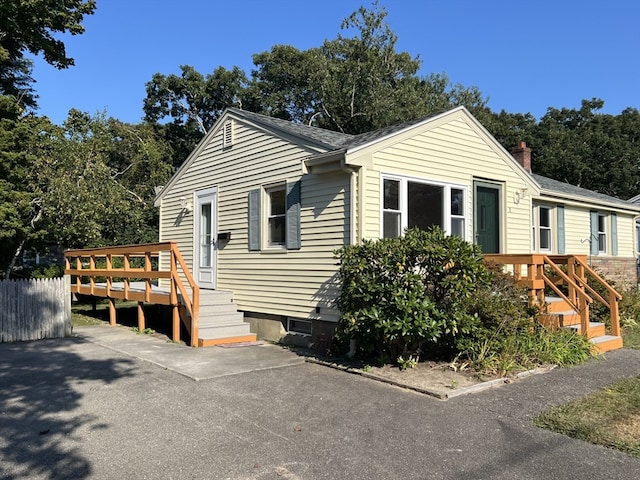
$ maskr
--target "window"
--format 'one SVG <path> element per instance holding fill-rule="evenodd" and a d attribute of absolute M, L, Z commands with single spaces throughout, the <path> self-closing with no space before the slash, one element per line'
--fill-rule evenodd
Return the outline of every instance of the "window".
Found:
<path fill-rule="evenodd" d="M 411 180 L 404 178 L 382 178 L 382 238 L 392 238 L 399 237 L 406 228 L 418 227 L 425 230 L 432 226 L 440 226 L 446 233 L 466 237 L 466 190 L 461 187 L 425 181 Z"/>
<path fill-rule="evenodd" d="M 597 235 L 598 253 L 607 253 L 607 237 L 606 226 L 607 216 L 600 214 L 598 214 L 597 223 Z"/>
<path fill-rule="evenodd" d="M 534 251 L 545 252 L 552 252 L 552 229 L 553 209 L 551 206 L 537 205 L 533 205 L 532 216 L 533 226 L 532 224 L 533 235 L 532 242 Z"/>
<path fill-rule="evenodd" d="M 269 247 L 278 246 L 284 246 L 286 243 L 286 230 L 285 226 L 286 220 L 286 196 L 285 185 L 274 187 L 266 190 L 267 198 L 267 242 Z"/>
<path fill-rule="evenodd" d="M 301 225 L 300 221 L 301 205 L 301 181 L 283 183 L 254 189 L 248 192 L 248 251 L 260 251 L 265 247 L 273 251 L 282 250 L 297 250 L 301 248 Z"/>
<path fill-rule="evenodd" d="M 590 241 L 590 255 L 605 255 L 618 256 L 617 216 L 616 212 L 603 212 L 594 210 L 590 212 L 590 226 L 591 230 Z"/>
<path fill-rule="evenodd" d="M 400 199 L 399 195 L 400 183 L 398 180 L 385 179 L 383 182 L 383 238 L 398 238 L 401 234 L 401 228 L 400 221 L 401 217 L 400 206 Z"/>
<path fill-rule="evenodd" d="M 288 332 L 308 336 L 312 335 L 312 322 L 308 320 L 303 320 L 295 318 L 288 317 L 286 318 L 285 327 Z"/>

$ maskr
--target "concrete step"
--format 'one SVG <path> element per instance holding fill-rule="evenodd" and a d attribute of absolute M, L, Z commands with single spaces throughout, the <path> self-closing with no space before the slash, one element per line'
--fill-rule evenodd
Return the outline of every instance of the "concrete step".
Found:
<path fill-rule="evenodd" d="M 591 338 L 590 341 L 593 345 L 594 353 L 599 354 L 618 349 L 623 348 L 623 340 L 621 336 L 603 335 L 602 336 Z"/>
<path fill-rule="evenodd" d="M 203 347 L 234 343 L 253 342 L 257 340 L 256 334 L 250 332 L 250 324 L 242 322 L 244 323 L 225 326 L 218 326 L 204 327 L 199 329 L 198 342 L 198 346 Z"/>
<path fill-rule="evenodd" d="M 601 337 L 606 335 L 605 328 L 605 324 L 601 322 L 589 322 L 589 328 L 587 337 L 591 339 L 592 338 Z M 573 324 L 569 325 L 562 326 L 562 328 L 572 330 L 579 334 L 581 333 L 581 324 Z"/>
<path fill-rule="evenodd" d="M 199 326 L 207 325 L 211 326 L 222 325 L 239 324 L 244 323 L 244 314 L 240 312 L 233 312 L 229 313 L 215 313 L 206 315 L 199 315 Z"/>
<path fill-rule="evenodd" d="M 210 315 L 221 314 L 229 314 L 237 312 L 237 304 L 229 302 L 227 303 L 207 305 L 200 305 L 199 312 L 200 317 L 205 317 Z"/>
<path fill-rule="evenodd" d="M 199 297 L 200 297 L 200 305 L 209 305 L 216 304 L 229 303 L 233 301 L 233 291 L 217 290 L 209 290 L 201 289 Z"/>

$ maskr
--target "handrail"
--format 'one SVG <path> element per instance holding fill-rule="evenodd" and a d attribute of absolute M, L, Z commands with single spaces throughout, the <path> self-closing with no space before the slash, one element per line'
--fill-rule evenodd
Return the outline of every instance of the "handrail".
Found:
<path fill-rule="evenodd" d="M 601 301 L 604 305 L 608 307 L 610 311 L 611 327 L 612 336 L 620 336 L 619 301 L 624 297 L 596 273 L 588 264 L 578 257 L 571 257 L 577 263 L 596 281 L 606 289 L 609 295 L 609 299 L 607 303 L 587 282 L 586 279 L 578 277 L 580 282 Z"/>
<path fill-rule="evenodd" d="M 199 287 L 196 283 L 181 254 L 176 244 L 172 244 L 172 256 L 175 260 L 172 261 L 172 280 L 178 288 L 183 299 L 188 300 L 189 296 L 187 295 L 186 290 L 176 269 L 173 268 L 173 261 L 180 265 L 187 281 L 192 289 L 192 296 L 191 301 L 185 301 L 185 305 L 191 316 L 191 326 L 190 330 L 191 346 L 197 346 L 199 327 Z"/>
<path fill-rule="evenodd" d="M 589 327 L 589 304 L 593 302 L 593 299 L 589 296 L 551 260 L 548 256 L 544 255 L 543 258 L 544 264 L 552 268 L 567 284 L 567 285 L 577 293 L 580 300 L 577 304 L 574 300 L 567 297 L 548 277 L 548 276 L 542 273 L 543 278 L 546 284 L 552 288 L 560 297 L 570 305 L 572 309 L 579 313 L 581 322 L 581 332 L 587 332 Z"/>
<path fill-rule="evenodd" d="M 580 315 L 582 332 L 587 334 L 589 326 L 589 304 L 597 301 L 609 308 L 611 323 L 611 335 L 620 336 L 619 302 L 623 297 L 616 290 L 603 279 L 586 263 L 586 257 L 578 255 L 547 255 L 535 253 L 537 254 L 485 254 L 485 259 L 513 266 L 513 271 L 519 281 L 529 289 L 531 298 L 544 303 L 544 287 L 548 286 L 575 310 Z M 544 266 L 550 267 L 558 277 L 568 288 L 570 294 L 566 295 L 555 282 L 544 273 Z M 586 278 L 587 274 L 606 289 L 608 296 L 608 300 L 604 298 L 590 285 Z M 567 264 L 567 274 L 559 268 L 558 264 Z M 522 266 L 527 266 L 527 277 L 522 277 Z"/>
<path fill-rule="evenodd" d="M 153 295 L 152 280 L 170 279 L 170 295 L 168 304 L 174 308 L 174 319 L 173 336 L 174 341 L 179 340 L 179 325 L 176 320 L 180 314 L 178 292 L 185 307 L 190 316 L 190 321 L 185 323 L 191 336 L 191 346 L 197 346 L 199 318 L 199 288 L 180 252 L 176 242 L 160 242 L 144 244 L 65 250 L 65 274 L 76 276 L 76 280 L 72 285 L 72 293 L 88 293 L 92 295 L 103 293 L 112 300 L 115 294 L 117 298 L 134 299 L 150 303 Z M 170 267 L 168 271 L 160 270 L 160 264 L 154 269 L 152 260 L 158 258 L 161 252 L 170 252 Z M 131 279 L 145 280 L 144 293 L 131 291 Z M 122 279 L 124 286 L 124 293 L 114 293 L 114 279 Z M 133 258 L 144 258 L 144 266 L 130 266 Z M 100 287 L 96 281 L 97 277 L 106 277 L 106 288 Z M 96 262 L 97 258 L 104 258 L 105 268 L 97 268 Z M 110 303 L 111 323 L 115 323 L 114 303 Z M 115 258 L 122 258 L 122 267 L 114 267 Z M 183 281 L 183 276 L 191 289 L 191 295 L 189 295 Z M 82 284 L 82 277 L 89 277 L 88 287 Z M 88 259 L 90 265 L 85 269 L 82 259 Z M 71 268 L 71 261 L 75 257 L 75 268 Z M 182 277 L 178 271 L 178 265 L 182 271 Z"/>

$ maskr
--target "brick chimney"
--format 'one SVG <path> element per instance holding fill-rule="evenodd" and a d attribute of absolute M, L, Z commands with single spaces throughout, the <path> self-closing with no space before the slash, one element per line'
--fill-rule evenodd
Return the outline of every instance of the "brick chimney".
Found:
<path fill-rule="evenodd" d="M 528 173 L 532 173 L 531 166 L 531 148 L 527 147 L 526 142 L 522 141 L 518 143 L 516 148 L 511 151 L 511 153 L 518 162 Z"/>

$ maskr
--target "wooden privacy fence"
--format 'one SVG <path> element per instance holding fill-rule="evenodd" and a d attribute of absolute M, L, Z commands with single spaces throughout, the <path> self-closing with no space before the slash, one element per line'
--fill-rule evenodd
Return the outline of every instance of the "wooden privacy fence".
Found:
<path fill-rule="evenodd" d="M 47 338 L 58 338 L 71 335 L 71 301 L 70 278 L 66 276 L 62 278 L 19 280 L 6 280 L 0 282 L 0 342 L 7 342 L 37 340 Z"/>

